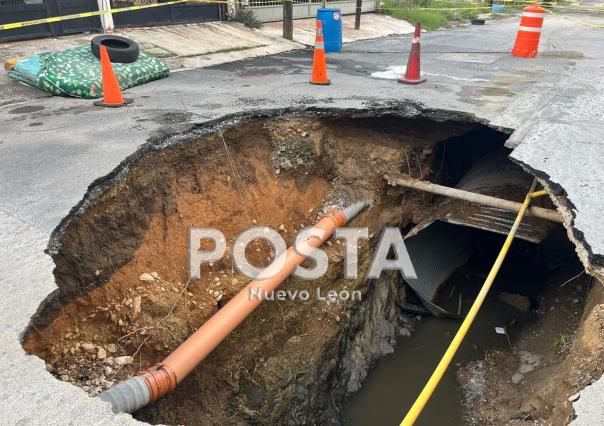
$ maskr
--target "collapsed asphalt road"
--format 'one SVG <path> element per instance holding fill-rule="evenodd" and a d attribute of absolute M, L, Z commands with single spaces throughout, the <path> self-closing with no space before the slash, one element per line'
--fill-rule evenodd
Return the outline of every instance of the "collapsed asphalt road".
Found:
<path fill-rule="evenodd" d="M 42 360 L 25 354 L 18 340 L 41 303 L 55 289 L 52 260 L 44 253 L 52 230 L 86 194 L 91 182 L 106 175 L 151 138 L 167 135 L 228 115 L 259 112 L 263 110 L 358 109 L 360 113 L 382 107 L 410 117 L 428 109 L 431 115 L 446 117 L 449 110 L 471 113 L 493 126 L 516 130 L 509 141 L 517 145 L 512 157 L 539 177 L 548 189 L 559 196 L 554 200 L 562 210 L 585 268 L 601 276 L 604 235 L 599 219 L 604 202 L 599 185 L 604 181 L 600 158 L 604 153 L 601 137 L 604 133 L 602 96 L 604 85 L 601 71 L 604 55 L 599 49 L 602 31 L 579 26 L 549 15 L 544 25 L 540 57 L 533 60 L 517 59 L 508 54 L 515 36 L 517 20 L 490 22 L 484 27 L 470 27 L 439 31 L 422 36 L 422 65 L 429 82 L 417 87 L 402 86 L 393 80 L 372 78 L 372 74 L 405 64 L 410 36 L 347 44 L 345 53 L 328 56 L 331 87 L 309 86 L 311 52 L 301 51 L 204 69 L 178 72 L 166 79 L 127 91 L 136 104 L 121 110 L 98 110 L 89 101 L 63 98 L 27 98 L 37 92 L 25 87 L 15 90 L 13 99 L 1 99 L 0 174 L 0 234 L 2 238 L 0 271 L 4 304 L 1 316 L 3 369 L 1 376 L 2 408 L 7 425 L 22 422 L 53 424 L 78 423 L 134 423 L 130 415 L 113 416 L 106 405 L 87 397 L 82 391 L 47 374 Z M 578 425 L 587 418 L 578 410 Z"/>

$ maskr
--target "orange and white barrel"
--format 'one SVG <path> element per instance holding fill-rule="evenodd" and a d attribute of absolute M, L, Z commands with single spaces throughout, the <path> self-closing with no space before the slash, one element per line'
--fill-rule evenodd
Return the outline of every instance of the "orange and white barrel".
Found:
<path fill-rule="evenodd" d="M 537 5 L 533 5 L 525 8 L 523 10 L 517 35 L 512 53 L 513 56 L 529 58 L 537 57 L 539 43 L 545 10 Z"/>

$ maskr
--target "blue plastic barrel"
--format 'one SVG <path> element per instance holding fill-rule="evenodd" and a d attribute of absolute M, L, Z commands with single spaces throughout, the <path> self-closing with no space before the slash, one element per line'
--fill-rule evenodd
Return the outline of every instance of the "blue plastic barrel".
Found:
<path fill-rule="evenodd" d="M 505 9 L 504 5 L 498 4 L 492 4 L 492 13 L 502 13 L 506 10 Z"/>
<path fill-rule="evenodd" d="M 342 22 L 341 9 L 333 8 L 320 8 L 317 12 L 317 19 L 322 21 L 325 51 L 326 53 L 333 52 L 340 52 L 342 48 L 343 38 Z"/>

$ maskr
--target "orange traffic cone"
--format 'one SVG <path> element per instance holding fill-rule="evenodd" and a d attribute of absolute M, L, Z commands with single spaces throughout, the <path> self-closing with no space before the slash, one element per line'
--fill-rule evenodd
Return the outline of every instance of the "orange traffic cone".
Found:
<path fill-rule="evenodd" d="M 94 101 L 95 106 L 111 107 L 115 108 L 127 105 L 133 102 L 133 100 L 123 98 L 119 84 L 115 76 L 111 62 L 106 47 L 102 45 L 100 46 L 101 66 L 101 73 L 104 99 L 101 101 Z"/>
<path fill-rule="evenodd" d="M 322 20 L 316 20 L 316 36 L 313 61 L 312 73 L 310 83 L 318 85 L 329 85 L 331 82 L 327 77 L 326 60 L 322 30 Z"/>
<path fill-rule="evenodd" d="M 420 43 L 421 25 L 418 21 L 416 25 L 413 39 L 406 69 L 405 76 L 399 79 L 399 83 L 413 84 L 417 84 L 425 82 L 426 78 L 421 78 L 420 67 Z"/>
<path fill-rule="evenodd" d="M 517 57 L 532 58 L 537 57 L 542 26 L 545 14 L 545 10 L 536 4 L 534 5 L 525 7 L 522 14 L 520 24 L 514 46 L 512 51 L 512 55 Z"/>

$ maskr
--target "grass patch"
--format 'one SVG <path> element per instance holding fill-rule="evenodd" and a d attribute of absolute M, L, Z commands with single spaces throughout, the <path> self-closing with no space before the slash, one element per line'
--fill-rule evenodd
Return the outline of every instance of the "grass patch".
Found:
<path fill-rule="evenodd" d="M 487 4 L 460 0 L 383 0 L 380 6 L 380 10 L 389 15 L 409 22 L 413 24 L 420 22 L 423 29 L 430 30 L 434 30 L 446 26 L 451 21 L 460 21 L 474 19 L 481 13 L 488 12 L 490 8 Z M 484 6 L 483 10 L 475 8 Z"/>

